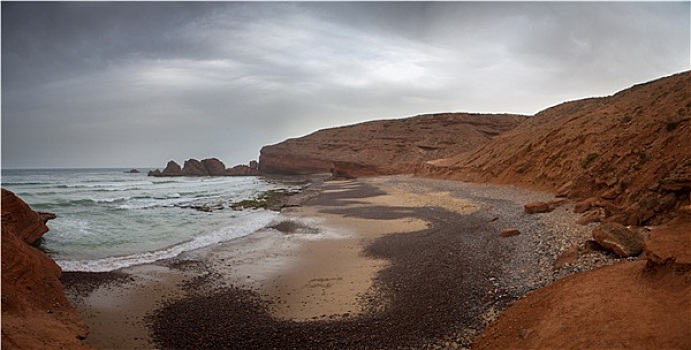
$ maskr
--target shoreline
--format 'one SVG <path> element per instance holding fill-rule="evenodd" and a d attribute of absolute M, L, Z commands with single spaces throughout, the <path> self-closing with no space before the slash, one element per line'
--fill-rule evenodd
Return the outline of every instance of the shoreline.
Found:
<path fill-rule="evenodd" d="M 174 261 L 188 261 L 176 265 L 169 261 L 123 269 L 134 281 L 107 283 L 87 295 L 78 296 L 67 284 L 68 294 L 92 330 L 86 342 L 99 347 L 142 348 L 164 345 L 169 348 L 204 347 L 191 336 L 196 326 L 209 328 L 206 337 L 217 342 L 222 336 L 226 347 L 253 348 L 290 347 L 315 348 L 328 344 L 344 348 L 423 347 L 433 344 L 468 346 L 473 337 L 510 302 L 530 291 L 574 272 L 616 261 L 605 254 L 597 252 L 583 254 L 578 263 L 553 271 L 552 266 L 557 255 L 590 234 L 589 226 L 576 227 L 575 217 L 565 206 L 547 214 L 525 215 L 521 204 L 552 197 L 548 194 L 501 186 L 492 186 L 400 176 L 390 176 L 355 180 L 326 182 L 311 187 L 303 205 L 293 204 L 283 209 L 281 221 L 298 223 L 292 233 L 268 229 L 210 248 L 184 254 Z M 209 324 L 199 317 L 213 314 L 209 307 L 234 312 L 243 318 L 212 319 Z M 522 235 L 501 239 L 497 233 L 509 226 L 520 228 Z M 104 301 L 116 299 L 121 302 L 115 310 L 107 309 Z M 114 335 L 137 334 L 130 339 L 115 339 Z M 184 335 L 175 335 L 181 325 L 187 325 Z M 148 333 L 147 323 L 153 326 L 154 343 Z M 223 324 L 224 332 L 213 330 Z M 247 331 L 254 335 L 248 342 Z M 214 300 L 210 306 L 202 300 Z"/>

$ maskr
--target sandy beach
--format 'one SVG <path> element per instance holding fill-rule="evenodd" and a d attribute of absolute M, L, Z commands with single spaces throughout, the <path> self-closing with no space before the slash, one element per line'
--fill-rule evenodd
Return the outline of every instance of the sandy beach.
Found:
<path fill-rule="evenodd" d="M 272 225 L 251 235 L 179 256 L 175 259 L 99 274 L 66 273 L 63 278 L 68 295 L 91 329 L 86 342 L 103 349 L 207 349 L 230 348 L 244 349 L 403 348 L 456 348 L 468 346 L 476 334 L 507 304 L 529 291 L 575 272 L 616 261 L 602 252 L 583 252 L 575 262 L 554 270 L 553 265 L 559 254 L 589 237 L 592 227 L 575 225 L 577 217 L 568 203 L 548 214 L 526 215 L 521 207 L 527 202 L 552 199 L 550 194 L 507 187 L 432 180 L 403 176 L 393 176 L 315 183 L 299 205 L 286 206 Z M 507 228 L 518 228 L 522 234 L 504 239 L 498 233 Z"/>

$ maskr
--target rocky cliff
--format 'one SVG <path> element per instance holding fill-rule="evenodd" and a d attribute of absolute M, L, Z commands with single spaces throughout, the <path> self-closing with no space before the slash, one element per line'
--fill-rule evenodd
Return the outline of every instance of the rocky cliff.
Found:
<path fill-rule="evenodd" d="M 412 173 L 425 161 L 446 157 L 470 151 L 489 142 L 495 136 L 513 128 L 527 118 L 517 115 L 491 115 L 455 113 L 423 115 L 402 119 L 375 121 L 322 130 L 306 136 L 287 140 L 278 144 L 263 147 L 260 152 L 259 167 L 261 174 L 305 174 L 331 172 L 338 176 L 352 177 L 391 174 Z"/>
<path fill-rule="evenodd" d="M 79 340 L 85 338 L 87 333 L 86 326 L 65 297 L 64 290 L 59 280 L 61 273 L 60 267 L 44 253 L 30 245 L 47 232 L 46 221 L 55 217 L 51 214 L 33 212 L 28 205 L 10 191 L 2 189 L 2 345 L 2 349 L 88 349 Z"/>
<path fill-rule="evenodd" d="M 608 97 L 592 98 L 564 103 L 544 110 L 512 130 L 500 135 L 473 152 L 428 162 L 420 175 L 479 182 L 506 183 L 552 191 L 576 200 L 590 200 L 589 209 L 598 211 L 603 220 L 609 220 L 631 225 L 659 224 L 674 217 L 677 209 L 690 203 L 691 179 L 691 72 L 685 72 L 643 84 L 637 85 Z"/>

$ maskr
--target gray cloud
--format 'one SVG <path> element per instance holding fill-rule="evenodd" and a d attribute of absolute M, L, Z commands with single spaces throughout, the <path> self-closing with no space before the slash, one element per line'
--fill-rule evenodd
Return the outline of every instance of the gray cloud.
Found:
<path fill-rule="evenodd" d="M 2 3 L 2 167 L 161 166 L 168 160 L 217 156 L 230 165 L 256 158 L 261 146 L 329 127 L 374 119 L 401 117 L 430 112 L 452 111 L 532 113 L 565 100 L 609 94 L 633 84 L 689 69 L 689 3 L 436 3 L 416 2 L 394 3 L 218 3 L 159 2 L 143 3 L 20 3 Z"/>

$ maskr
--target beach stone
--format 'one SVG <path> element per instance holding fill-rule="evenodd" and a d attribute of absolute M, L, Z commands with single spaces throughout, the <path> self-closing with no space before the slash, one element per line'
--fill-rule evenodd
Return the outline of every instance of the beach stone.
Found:
<path fill-rule="evenodd" d="M 637 232 L 629 229 L 620 223 L 603 223 L 593 230 L 593 237 L 595 241 L 620 257 L 626 257 L 637 256 L 641 254 L 645 247 L 643 237 Z"/>
<path fill-rule="evenodd" d="M 518 235 L 522 234 L 521 233 L 518 229 L 514 228 L 509 228 L 511 229 L 507 229 L 500 232 L 500 236 L 503 237 L 510 237 Z"/>
<path fill-rule="evenodd" d="M 552 210 L 563 205 L 568 202 L 568 199 L 564 198 L 556 198 L 547 202 L 551 209 Z"/>
<path fill-rule="evenodd" d="M 594 203 L 598 201 L 598 197 L 591 197 L 589 198 L 584 200 L 577 203 L 574 208 L 574 213 L 584 213 L 594 206 Z"/>
<path fill-rule="evenodd" d="M 527 214 L 542 213 L 550 212 L 552 209 L 548 203 L 542 202 L 533 202 L 524 205 L 524 210 Z"/>
<path fill-rule="evenodd" d="M 601 220 L 601 214 L 599 210 L 594 210 L 585 214 L 579 219 L 576 222 L 577 224 L 584 225 L 595 222 L 600 222 Z"/>
<path fill-rule="evenodd" d="M 559 269 L 565 265 L 570 264 L 574 262 L 578 259 L 579 254 L 578 253 L 578 245 L 573 245 L 560 254 L 555 261 L 553 268 L 555 270 Z"/>

